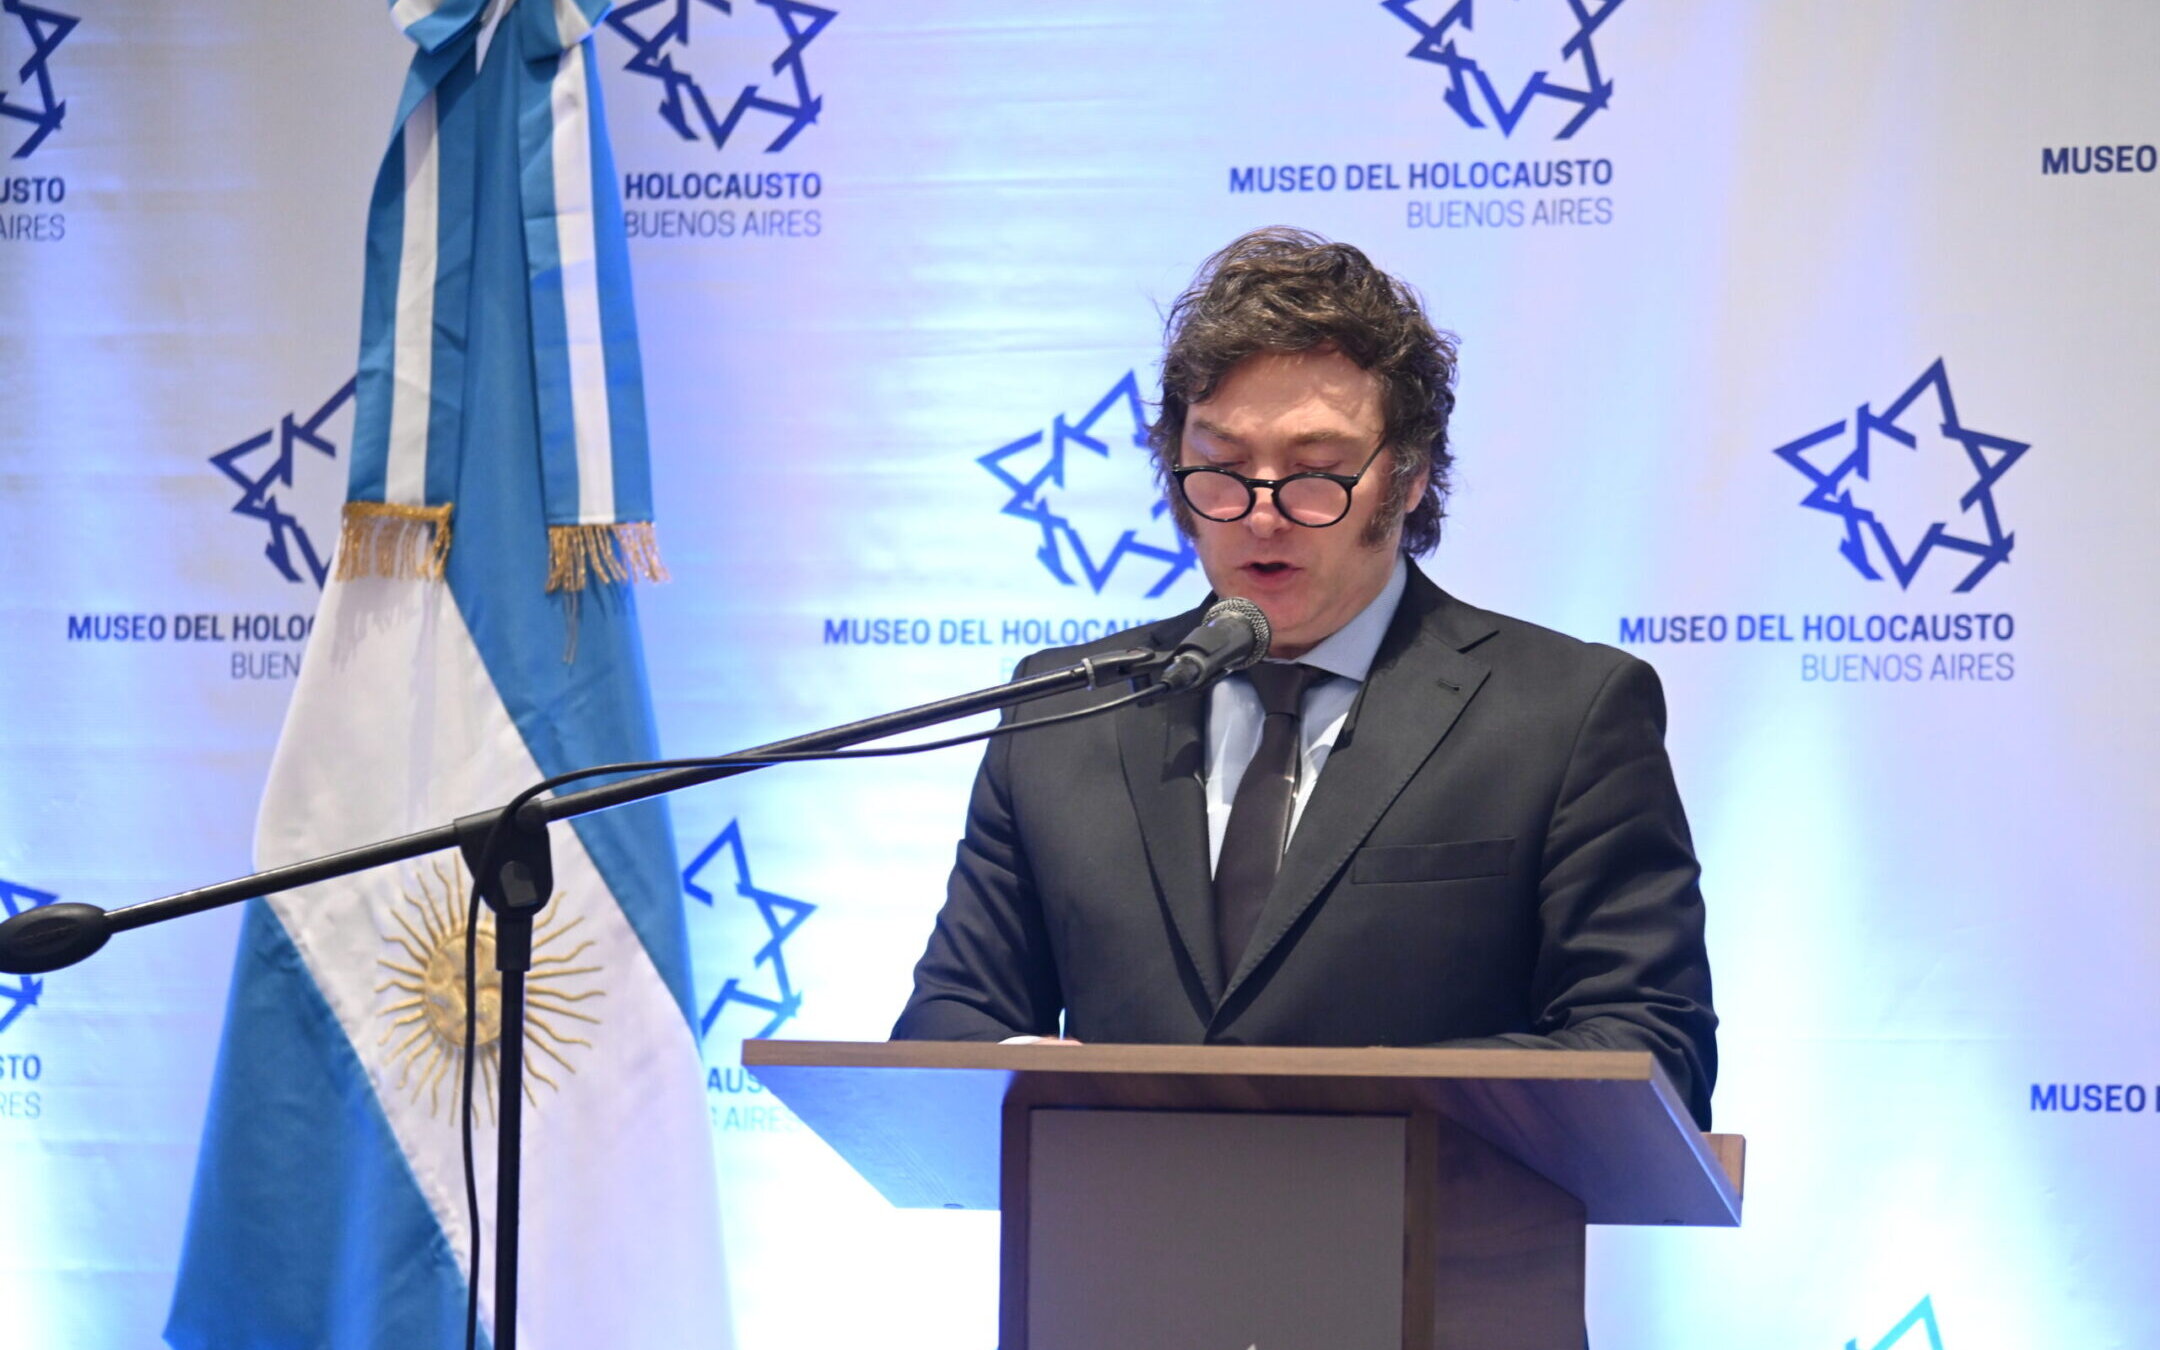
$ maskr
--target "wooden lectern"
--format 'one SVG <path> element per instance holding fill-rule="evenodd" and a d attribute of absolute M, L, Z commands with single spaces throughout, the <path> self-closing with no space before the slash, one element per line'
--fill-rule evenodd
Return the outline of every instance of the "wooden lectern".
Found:
<path fill-rule="evenodd" d="M 1585 1224 L 1738 1225 L 1744 1141 L 1697 1131 L 1668 1079 L 1647 1053 L 1509 1050 L 747 1041 L 744 1066 L 896 1206 L 1002 1209 L 1001 1350 L 1582 1350 Z"/>

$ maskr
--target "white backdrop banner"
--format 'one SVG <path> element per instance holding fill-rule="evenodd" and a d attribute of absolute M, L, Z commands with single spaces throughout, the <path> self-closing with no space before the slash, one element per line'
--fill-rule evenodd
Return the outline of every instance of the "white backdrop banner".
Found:
<path fill-rule="evenodd" d="M 1752 1141 L 1744 1229 L 1594 1234 L 1590 1331 L 1600 1350 L 1913 1350 L 2160 1345 L 2150 1254 L 2160 1237 L 2160 1056 L 2155 1056 L 2160 720 L 2150 714 L 2160 349 L 2160 11 L 2145 2 L 1461 0 L 1008 6 L 981 0 L 626 0 L 595 35 L 636 284 L 658 526 L 674 579 L 639 596 L 663 749 L 719 752 L 994 681 L 1026 652 L 1183 609 L 1205 586 L 1154 497 L 1143 444 L 1162 310 L 1206 254 L 1250 226 L 1295 223 L 1363 246 L 1462 337 L 1458 487 L 1432 574 L 1461 597 L 1647 657 L 1666 681 L 1673 755 L 1703 860 L 1723 1034 L 1717 1122 Z M 0 903 L 126 903 L 246 871 L 250 826 L 328 564 L 351 442 L 366 202 L 409 50 L 378 4 L 0 5 L 0 587 Z M 911 761 L 779 768 L 687 794 L 674 807 L 725 1238 L 730 1334 L 741 1347 L 990 1346 L 995 1341 L 995 1216 L 893 1211 L 737 1067 L 744 1036 L 881 1037 L 941 896 L 974 757 L 952 751 Z M 10 1344 L 103 1348 L 154 1344 L 169 1304 L 238 919 L 224 913 L 128 936 L 80 968 L 0 984 L 0 1301 Z"/>

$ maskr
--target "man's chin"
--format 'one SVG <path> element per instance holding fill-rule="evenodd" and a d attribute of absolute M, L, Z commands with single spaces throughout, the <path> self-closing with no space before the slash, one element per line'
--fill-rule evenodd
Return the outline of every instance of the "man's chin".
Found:
<path fill-rule="evenodd" d="M 1293 658 L 1310 649 L 1317 641 L 1308 631 L 1312 626 L 1310 616 L 1300 611 L 1294 612 L 1279 602 L 1273 605 L 1261 598 L 1249 597 L 1254 599 L 1268 617 L 1270 628 L 1269 656 L 1281 659 Z"/>
<path fill-rule="evenodd" d="M 1241 570 L 1223 583 L 1213 587 L 1218 598 L 1237 598 L 1247 600 L 1258 606 L 1267 618 L 1271 629 L 1271 654 L 1278 654 L 1285 645 L 1299 646 L 1296 634 L 1311 625 L 1311 616 L 1293 593 L 1285 593 L 1288 588 L 1273 587 Z"/>

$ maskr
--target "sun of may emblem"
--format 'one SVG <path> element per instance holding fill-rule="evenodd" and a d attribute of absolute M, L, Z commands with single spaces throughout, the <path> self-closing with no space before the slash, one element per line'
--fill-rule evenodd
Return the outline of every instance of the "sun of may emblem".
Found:
<path fill-rule="evenodd" d="M 431 1117 L 439 1115 L 446 1090 L 453 1105 L 462 1075 L 466 1013 L 464 958 L 468 907 L 464 874 L 457 864 L 437 862 L 413 878 L 418 890 L 406 889 L 391 912 L 400 930 L 385 935 L 389 951 L 378 963 L 388 974 L 376 991 L 389 999 L 381 1014 L 391 1020 L 379 1040 L 400 1067 L 396 1089 L 409 1092 L 416 1103 L 425 1092 Z M 559 1089 L 541 1055 L 566 1072 L 577 1072 L 568 1055 L 592 1046 L 570 1024 L 599 1025 L 596 1013 L 579 1006 L 604 996 L 604 989 L 575 989 L 574 984 L 601 971 L 598 965 L 577 965 L 592 941 L 569 942 L 583 918 L 563 919 L 558 893 L 556 908 L 535 927 L 532 968 L 526 986 L 524 1093 L 529 1104 L 538 1105 L 534 1082 Z M 494 1113 L 502 1031 L 501 976 L 495 968 L 493 915 L 485 912 L 475 942 L 475 1039 L 488 1116 Z"/>

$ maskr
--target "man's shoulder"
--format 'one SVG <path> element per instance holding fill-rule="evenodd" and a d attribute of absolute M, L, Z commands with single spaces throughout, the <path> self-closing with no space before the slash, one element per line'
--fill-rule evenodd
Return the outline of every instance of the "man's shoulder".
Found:
<path fill-rule="evenodd" d="M 1510 725 L 1543 727 L 1558 735 L 1573 736 L 1593 719 L 1646 717 L 1662 730 L 1666 715 L 1663 685 L 1651 664 L 1617 647 L 1585 640 L 1527 620 L 1474 606 L 1434 588 L 1439 601 L 1424 619 L 1429 628 L 1484 670 L 1479 701 L 1494 700 L 1502 717 L 1527 719 Z"/>
<path fill-rule="evenodd" d="M 1529 678 L 1537 683 L 1594 689 L 1621 673 L 1655 680 L 1654 670 L 1637 656 L 1607 644 L 1586 640 L 1532 621 L 1474 605 L 1428 582 L 1432 589 L 1425 623 L 1438 629 L 1459 650 L 1496 671 Z"/>
<path fill-rule="evenodd" d="M 1543 659 L 1606 669 L 1637 658 L 1613 646 L 1575 636 L 1526 619 L 1471 605 L 1458 599 L 1453 602 L 1465 611 L 1465 617 L 1492 630 L 1492 641 L 1510 651 Z"/>

